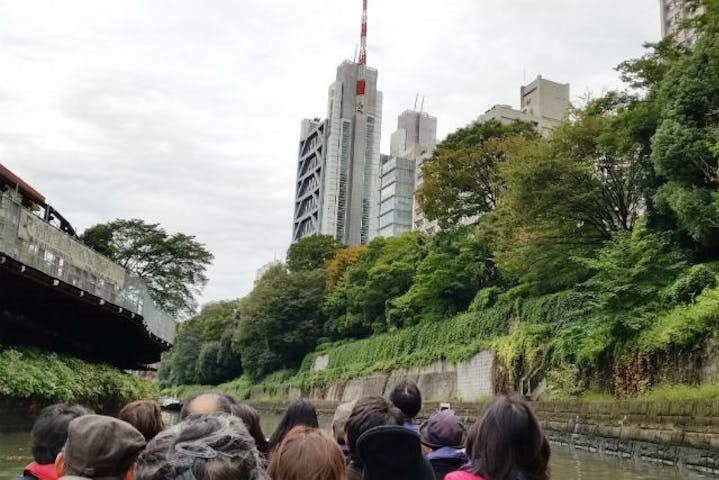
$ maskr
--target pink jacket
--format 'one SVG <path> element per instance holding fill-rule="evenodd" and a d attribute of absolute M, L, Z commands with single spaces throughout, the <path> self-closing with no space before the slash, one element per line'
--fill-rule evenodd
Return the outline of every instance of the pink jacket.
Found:
<path fill-rule="evenodd" d="M 470 472 L 462 470 L 451 472 L 444 476 L 444 480 L 485 480 L 483 477 L 473 474 Z"/>

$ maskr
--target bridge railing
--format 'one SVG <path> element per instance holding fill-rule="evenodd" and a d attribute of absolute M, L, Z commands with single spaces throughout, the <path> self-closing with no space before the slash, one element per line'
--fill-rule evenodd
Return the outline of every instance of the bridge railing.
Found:
<path fill-rule="evenodd" d="M 142 316 L 149 331 L 161 339 L 171 344 L 174 340 L 176 323 L 174 319 L 155 305 L 142 279 L 65 233 L 46 222 L 24 207 L 8 193 L 0 194 L 0 252 L 20 262 L 25 265 L 134 313 Z"/>

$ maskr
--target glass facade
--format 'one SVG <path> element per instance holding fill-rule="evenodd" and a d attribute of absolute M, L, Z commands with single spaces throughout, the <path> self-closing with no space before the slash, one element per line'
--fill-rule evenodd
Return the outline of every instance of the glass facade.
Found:
<path fill-rule="evenodd" d="M 385 237 L 393 237 L 412 230 L 412 217 L 415 169 L 415 161 L 399 157 L 382 156 L 381 167 L 380 213 L 379 222 L 379 235 Z"/>

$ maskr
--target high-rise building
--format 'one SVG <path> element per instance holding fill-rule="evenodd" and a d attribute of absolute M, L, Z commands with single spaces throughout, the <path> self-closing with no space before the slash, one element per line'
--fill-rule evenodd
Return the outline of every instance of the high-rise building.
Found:
<path fill-rule="evenodd" d="M 517 110 L 508 105 L 495 105 L 478 118 L 479 123 L 491 120 L 497 120 L 504 124 L 508 124 L 515 120 L 521 120 L 534 124 L 541 135 L 546 136 L 567 117 L 570 106 L 570 91 L 569 84 L 560 84 L 543 78 L 540 74 L 536 79 L 527 85 L 520 87 L 520 109 Z"/>
<path fill-rule="evenodd" d="M 415 160 L 395 156 L 381 155 L 380 179 L 381 189 L 380 194 L 379 227 L 379 235 L 386 238 L 398 236 L 412 230 L 413 220 L 413 205 L 415 186 Z"/>
<path fill-rule="evenodd" d="M 435 146 L 437 142 L 436 137 L 437 121 L 436 117 L 431 116 L 427 113 L 414 110 L 407 110 L 398 116 L 398 126 L 396 131 L 391 135 L 390 150 L 390 156 L 403 156 L 407 158 L 412 158 L 432 150 Z"/>
<path fill-rule="evenodd" d="M 365 0 L 362 18 L 361 47 L 358 62 L 344 61 L 337 69 L 336 79 L 329 88 L 326 120 L 303 121 L 298 160 L 298 170 L 293 227 L 293 241 L 317 233 L 331 235 L 339 241 L 349 245 L 365 245 L 378 234 L 379 202 L 379 177 L 382 94 L 377 88 L 377 70 L 366 66 L 366 4 Z"/>
<path fill-rule="evenodd" d="M 680 23 L 696 15 L 704 13 L 704 6 L 697 6 L 696 10 L 691 9 L 686 0 L 660 0 L 660 7 L 661 29 L 662 37 L 672 34 L 676 34 L 678 42 L 690 45 L 694 43 L 696 39 L 695 33 L 690 29 L 682 28 Z"/>
<path fill-rule="evenodd" d="M 296 189 L 292 241 L 298 240 L 305 237 L 322 233 L 320 216 L 322 211 L 323 201 L 323 184 L 326 165 L 327 121 L 316 118 L 312 120 L 306 119 L 302 120 L 296 180 Z"/>

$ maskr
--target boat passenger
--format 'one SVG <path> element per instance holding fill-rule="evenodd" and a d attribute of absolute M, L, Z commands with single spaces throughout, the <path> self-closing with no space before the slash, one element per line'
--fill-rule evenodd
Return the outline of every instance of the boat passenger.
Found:
<path fill-rule="evenodd" d="M 403 413 L 404 419 L 404 425 L 418 433 L 418 427 L 413 421 L 422 409 L 422 400 L 421 393 L 416 383 L 409 379 L 403 379 L 394 386 L 389 396 L 390 401 Z"/>
<path fill-rule="evenodd" d="M 469 430 L 467 436 L 467 452 L 470 462 L 459 470 L 446 475 L 443 480 L 549 480 L 548 466 L 550 454 L 550 446 L 535 416 L 526 401 L 518 395 L 507 396 L 501 395 L 489 402 L 480 418 Z"/>
<path fill-rule="evenodd" d="M 68 424 L 74 419 L 81 416 L 94 413 L 93 411 L 80 405 L 53 404 L 42 409 L 35 421 L 31 431 L 31 449 L 34 461 L 24 468 L 23 476 L 15 480 L 57 480 L 57 475 L 55 469 L 55 459 L 62 449 L 67 439 Z"/>
<path fill-rule="evenodd" d="M 185 419 L 190 415 L 198 415 L 221 412 L 231 414 L 233 406 L 238 404 L 238 401 L 231 395 L 215 391 L 203 391 L 188 398 L 183 403 L 180 414 L 181 419 Z"/>
<path fill-rule="evenodd" d="M 232 407 L 232 414 L 240 418 L 245 425 L 248 431 L 255 441 L 255 445 L 263 457 L 267 458 L 269 451 L 269 444 L 262 430 L 260 422 L 260 415 L 258 411 L 250 405 L 243 403 L 239 403 Z"/>
<path fill-rule="evenodd" d="M 315 428 L 319 428 L 316 410 L 314 405 L 309 400 L 296 400 L 290 404 L 272 435 L 269 441 L 270 456 L 274 452 L 289 431 L 294 427 L 298 425 L 303 425 Z"/>
<path fill-rule="evenodd" d="M 131 424 L 141 432 L 147 441 L 151 440 L 155 436 L 165 428 L 159 403 L 153 400 L 138 400 L 130 403 L 123 407 L 118 414 L 118 418 Z"/>
<path fill-rule="evenodd" d="M 345 480 L 345 460 L 336 442 L 318 429 L 302 425 L 298 425 L 290 430 L 273 454 L 267 472 L 273 480 Z"/>
<path fill-rule="evenodd" d="M 67 480 L 102 479 L 132 480 L 135 472 L 135 463 L 138 456 L 146 444 L 144 437 L 138 430 L 128 423 L 112 417 L 100 415 L 84 415 L 73 420 L 69 423 L 67 440 L 63 449 L 58 455 L 56 461 L 56 467 L 59 478 Z"/>
<path fill-rule="evenodd" d="M 264 461 L 256 447 L 253 439 L 240 418 L 224 413 L 212 413 L 203 415 L 192 415 L 181 422 L 163 431 L 150 441 L 138 460 L 134 480 L 165 480 L 169 479 L 200 480 L 235 479 L 240 480 L 264 480 L 268 479 L 263 467 Z"/>
<path fill-rule="evenodd" d="M 447 473 L 458 469 L 466 463 L 467 459 L 464 449 L 466 430 L 464 423 L 452 410 L 439 410 L 431 415 L 429 419 L 420 426 L 420 439 L 428 459 L 434 471 L 436 478 L 442 480 Z"/>
<path fill-rule="evenodd" d="M 374 427 L 387 425 L 402 426 L 403 422 L 403 416 L 401 411 L 391 403 L 379 395 L 373 395 L 361 398 L 357 401 L 345 425 L 346 439 L 346 444 L 349 451 L 347 474 L 348 480 L 358 480 L 362 477 L 363 467 L 363 461 L 358 452 L 357 443 L 362 434 Z M 416 435 L 408 430 L 412 435 Z"/>

